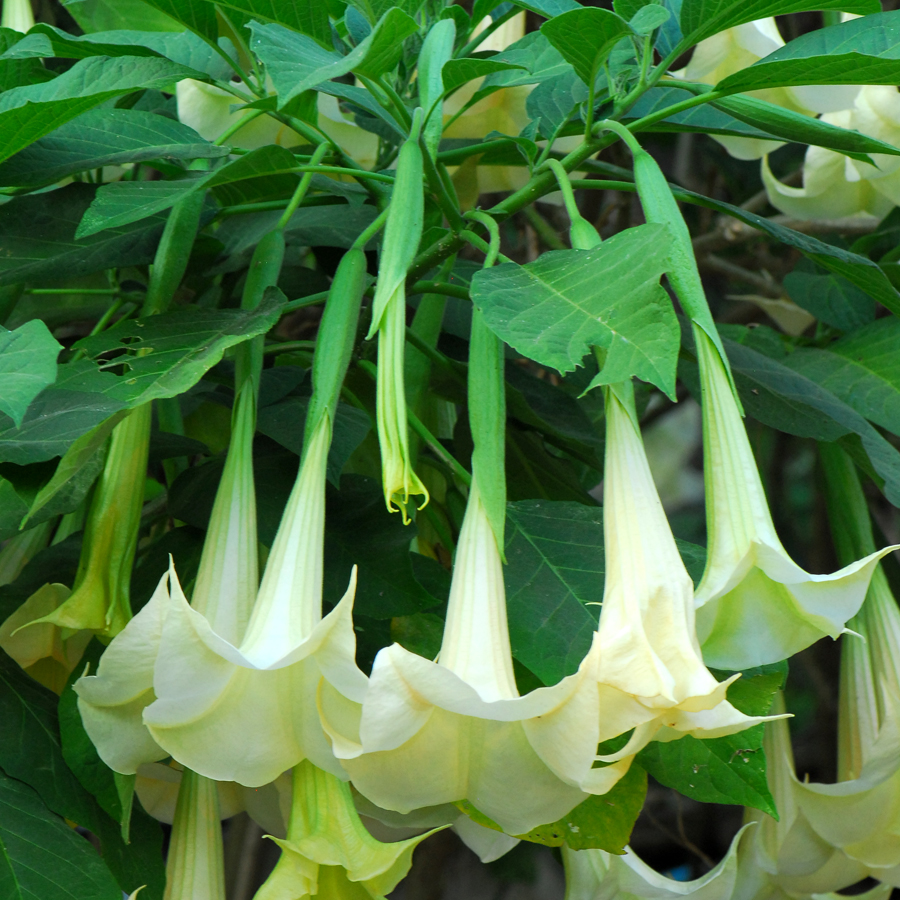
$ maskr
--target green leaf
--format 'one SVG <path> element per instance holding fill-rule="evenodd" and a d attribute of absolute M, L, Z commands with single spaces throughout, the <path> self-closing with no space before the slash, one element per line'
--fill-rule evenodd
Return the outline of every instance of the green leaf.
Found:
<path fill-rule="evenodd" d="M 501 87 L 544 82 L 565 74 L 573 74 L 574 70 L 561 54 L 539 30 L 528 34 L 491 58 L 491 62 L 503 62 L 511 65 L 523 67 L 526 71 L 520 72 L 513 70 L 488 75 L 482 87 L 475 96 L 480 98 Z"/>
<path fill-rule="evenodd" d="M 28 512 L 27 521 L 34 525 L 56 516 L 67 513 L 77 508 L 84 499 L 104 465 L 106 456 L 106 443 L 114 427 L 125 415 L 124 411 L 107 419 L 95 428 L 78 438 L 65 453 L 50 480 L 37 494 Z"/>
<path fill-rule="evenodd" d="M 594 85 L 598 73 L 613 47 L 620 39 L 632 32 L 627 23 L 613 12 L 600 8 L 588 7 L 565 12 L 552 18 L 541 27 L 541 32 L 574 68 L 578 75 L 587 86 Z"/>
<path fill-rule="evenodd" d="M 109 99 L 140 89 L 153 88 L 163 89 L 184 78 L 204 78 L 204 74 L 164 59 L 124 56 L 115 58 L 96 57 L 80 60 L 65 72 L 50 81 L 11 89 L 0 94 L 0 162 L 71 119 Z"/>
<path fill-rule="evenodd" d="M 125 29 L 134 29 L 150 31 L 180 32 L 184 29 L 181 24 L 140 0 L 62 0 L 63 5 L 85 32 L 89 33 Z"/>
<path fill-rule="evenodd" d="M 861 289 L 841 276 L 825 271 L 804 259 L 783 280 L 784 287 L 791 299 L 818 319 L 843 331 L 851 331 L 874 321 L 876 308 L 874 301 Z"/>
<path fill-rule="evenodd" d="M 505 342 L 524 355 L 564 373 L 575 369 L 593 345 L 607 350 L 605 364 L 591 385 L 610 383 L 635 375 L 674 396 L 678 343 L 675 315 L 668 296 L 658 283 L 667 263 L 668 243 L 662 226 L 644 225 L 621 232 L 591 251 L 551 251 L 525 266 L 509 263 L 477 272 L 472 281 L 473 303 L 484 313 L 486 322 Z"/>
<path fill-rule="evenodd" d="M 278 93 L 280 106 L 284 106 L 293 98 L 321 83 L 353 72 L 374 78 L 393 68 L 401 57 L 403 40 L 418 30 L 415 20 L 398 8 L 393 8 L 380 20 L 370 35 L 344 56 L 332 49 L 326 50 L 312 39 L 302 34 L 297 34 L 277 25 L 261 25 L 255 22 L 250 25 L 252 33 L 251 47 L 264 63 Z"/>
<path fill-rule="evenodd" d="M 506 547 L 507 565 L 504 569 L 511 646 L 513 655 L 547 685 L 554 684 L 577 669 L 590 647 L 602 600 L 604 580 L 602 509 L 573 502 L 525 500 L 507 504 Z"/>
<path fill-rule="evenodd" d="M 152 261 L 165 221 L 165 216 L 154 216 L 137 223 L 107 230 L 102 234 L 78 241 L 74 237 L 77 226 L 95 195 L 95 187 L 87 184 L 75 183 L 56 190 L 15 198 L 0 207 L 0 244 L 4 248 L 0 258 L 0 286 L 44 279 L 58 279 L 62 273 L 73 278 L 110 268 L 144 264 Z"/>
<path fill-rule="evenodd" d="M 55 381 L 57 373 L 57 358 L 62 347 L 50 332 L 45 323 L 38 319 L 34 319 L 13 330 L 0 332 L 0 410 L 12 418 L 18 428 L 21 424 L 26 410 L 35 397 L 46 387 Z"/>
<path fill-rule="evenodd" d="M 293 0 L 289 3 L 281 2 L 277 0 L 220 0 L 222 6 L 246 13 L 262 21 L 274 23 L 311 37 L 323 47 L 331 49 L 333 45 L 329 17 L 328 4 L 319 0 Z"/>
<path fill-rule="evenodd" d="M 825 349 L 799 349 L 786 358 L 785 363 L 789 368 L 829 391 L 860 414 L 896 435 L 900 435 L 900 355 L 897 351 L 900 346 L 900 320 L 892 317 L 877 320 L 866 327 L 831 344 Z"/>
<path fill-rule="evenodd" d="M 883 480 L 883 491 L 890 502 L 900 506 L 900 453 L 858 412 L 825 387 L 784 364 L 742 344 L 726 339 L 724 343 L 746 413 L 766 425 L 797 436 L 832 442 L 850 436 L 858 437 L 861 448 L 868 460 L 876 477 Z M 686 371 L 690 382 L 693 376 Z"/>
<path fill-rule="evenodd" d="M 9 900 L 121 900 L 122 892 L 97 852 L 91 844 L 45 807 L 40 798 L 30 787 L 0 772 L 0 895 Z"/>
<path fill-rule="evenodd" d="M 827 84 L 881 84 L 896 85 L 900 80 L 900 11 L 882 12 L 879 8 L 867 10 L 875 14 L 810 32 L 790 42 L 752 65 L 729 76 L 716 85 L 715 89 L 732 93 L 768 87 Z M 820 0 L 815 8 L 825 8 Z M 841 8 L 849 12 L 844 3 Z"/>
<path fill-rule="evenodd" d="M 215 5 L 207 0 L 144 0 L 146 3 L 179 22 L 197 34 L 212 42 L 216 42 L 218 35 L 218 26 Z"/>
<path fill-rule="evenodd" d="M 16 535 L 19 531 L 22 520 L 27 513 L 27 505 L 17 493 L 13 484 L 5 478 L 0 478 L 0 540 L 5 540 Z"/>
<path fill-rule="evenodd" d="M 25 39 L 22 34 L 7 28 L 0 28 L 0 56 L 0 93 L 12 88 L 48 80 L 54 75 L 44 68 L 39 59 L 16 60 L 6 56 L 9 50 Z"/>
<path fill-rule="evenodd" d="M 671 11 L 662 5 L 653 3 L 642 6 L 630 19 L 628 24 L 637 34 L 644 35 L 651 33 L 668 21 L 671 17 Z"/>
<path fill-rule="evenodd" d="M 444 93 L 449 94 L 471 81 L 478 78 L 501 72 L 514 72 L 525 68 L 521 65 L 517 65 L 491 59 L 468 58 L 464 59 L 452 59 L 445 63 L 441 71 Z"/>
<path fill-rule="evenodd" d="M 0 165 L 0 186 L 35 186 L 52 183 L 72 174 L 105 166 L 142 162 L 155 159 L 172 160 L 204 158 L 219 158 L 228 154 L 228 148 L 214 145 L 206 141 L 191 128 L 160 115 L 134 110 L 105 109 L 89 111 L 32 144 Z"/>
<path fill-rule="evenodd" d="M 703 802 L 742 805 L 761 810 L 777 819 L 777 810 L 766 779 L 766 760 L 762 745 L 764 725 L 757 725 L 737 734 L 709 740 L 698 740 L 689 734 L 669 743 L 652 742 L 638 754 L 637 760 L 657 781 L 693 799 Z"/>
<path fill-rule="evenodd" d="M 599 849 L 618 855 L 624 854 L 636 820 L 644 804 L 647 790 L 647 772 L 639 765 L 633 762 L 627 773 L 606 794 L 589 797 L 557 822 L 539 827 L 520 837 L 525 840 L 553 847 L 567 846 L 574 850 Z"/>
<path fill-rule="evenodd" d="M 278 289 L 269 289 L 260 305 L 253 310 L 233 309 L 179 309 L 151 317 L 124 321 L 108 330 L 81 340 L 74 345 L 92 358 L 127 349 L 130 354 L 101 361 L 94 373 L 87 373 L 78 383 L 83 387 L 90 387 L 130 408 L 154 399 L 176 396 L 195 384 L 221 357 L 227 348 L 268 331 L 278 321 L 285 298 Z M 125 373 L 110 380 L 107 371 L 124 365 Z"/>
<path fill-rule="evenodd" d="M 567 12 L 580 9 L 580 4 L 575 0 L 516 0 L 515 6 L 531 11 L 549 19 Z"/>
<path fill-rule="evenodd" d="M 769 714 L 776 693 L 783 688 L 788 674 L 788 662 L 784 660 L 779 662 L 750 669 L 742 673 L 742 677 L 731 684 L 727 691 L 727 699 L 738 710 L 748 716 L 764 716 Z M 723 681 L 735 673 L 715 670 L 710 670 L 718 680 Z"/>
<path fill-rule="evenodd" d="M 819 119 L 798 113 L 754 97 L 728 97 L 714 102 L 713 105 L 739 120 L 786 140 L 829 148 L 868 162 L 867 153 L 878 153 L 900 155 L 900 148 L 860 133 L 831 125 Z"/>
<path fill-rule="evenodd" d="M 684 49 L 728 28 L 770 16 L 817 10 L 837 10 L 863 15 L 880 12 L 881 8 L 879 0 L 748 0 L 684 0 L 680 15 L 681 30 L 686 37 Z"/>

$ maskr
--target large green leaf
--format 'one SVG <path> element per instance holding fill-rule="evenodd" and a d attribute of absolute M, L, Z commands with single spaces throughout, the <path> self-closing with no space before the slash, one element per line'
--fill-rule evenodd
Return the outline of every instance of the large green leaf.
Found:
<path fill-rule="evenodd" d="M 837 10 L 863 15 L 880 12 L 881 8 L 879 0 L 748 0 L 684 0 L 680 14 L 680 24 L 688 47 L 728 28 L 770 16 L 817 10 Z"/>
<path fill-rule="evenodd" d="M 64 275 L 72 278 L 115 267 L 145 264 L 151 262 L 165 222 L 164 216 L 154 216 L 137 223 L 107 230 L 102 234 L 76 241 L 74 237 L 77 226 L 94 197 L 96 188 L 89 184 L 75 183 L 56 190 L 16 198 L 0 207 L 0 244 L 4 248 L 0 258 L 0 285 L 15 284 L 37 279 L 57 279 Z"/>
<path fill-rule="evenodd" d="M 323 47 L 331 49 L 333 45 L 329 17 L 328 4 L 319 0 L 293 0 L 287 3 L 276 0 L 221 0 L 221 5 L 251 15 L 256 19 L 284 26 L 292 30 L 311 37 Z"/>
<path fill-rule="evenodd" d="M 146 3 L 179 22 L 192 31 L 212 42 L 216 42 L 218 35 L 218 27 L 215 6 L 210 0 L 144 0 Z"/>
<path fill-rule="evenodd" d="M 626 21 L 611 11 L 594 7 L 589 7 L 561 13 L 542 25 L 541 32 L 572 66 L 585 84 L 589 86 L 594 85 L 598 73 L 613 47 L 620 39 L 632 32 Z"/>
<path fill-rule="evenodd" d="M 140 181 L 114 182 L 100 188 L 78 227 L 75 237 L 82 239 L 112 228 L 123 227 L 169 208 L 189 194 L 205 188 L 229 184 L 247 179 L 268 176 L 292 171 L 297 165 L 296 158 L 287 150 L 275 144 L 260 147 L 205 175 L 191 175 L 182 179 L 170 181 Z"/>
<path fill-rule="evenodd" d="M 22 520 L 27 513 L 27 505 L 17 493 L 13 484 L 5 478 L 0 478 L 0 540 L 5 540 L 16 535 L 19 531 Z"/>
<path fill-rule="evenodd" d="M 826 349 L 799 349 L 784 360 L 787 366 L 829 391 L 857 412 L 896 435 L 900 434 L 900 320 L 892 317 L 878 320 L 854 333 L 833 343 Z"/>
<path fill-rule="evenodd" d="M 514 656 L 547 685 L 553 684 L 575 671 L 590 647 L 603 595 L 604 578 L 602 509 L 573 502 L 528 500 L 509 503 L 507 507 L 506 548 L 507 565 L 504 569 L 511 645 Z"/>
<path fill-rule="evenodd" d="M 290 100 L 320 83 L 354 72 L 369 77 L 376 77 L 393 68 L 399 60 L 404 39 L 418 30 L 415 20 L 397 7 L 387 12 L 370 34 L 345 56 L 331 49 L 327 50 L 306 35 L 293 32 L 277 25 L 263 25 L 251 23 L 252 38 L 251 45 L 254 51 L 264 63 L 278 93 L 280 106 L 287 104 Z"/>
<path fill-rule="evenodd" d="M 730 92 L 747 91 L 767 87 L 819 84 L 900 84 L 900 11 L 879 12 L 875 14 L 810 32 L 792 41 L 750 66 L 723 79 L 714 89 Z M 821 0 L 816 8 L 823 8 Z"/>
<path fill-rule="evenodd" d="M 121 900 L 122 892 L 98 853 L 88 841 L 72 829 L 58 816 L 48 810 L 32 788 L 0 772 L 0 895 L 7 900 Z"/>
<path fill-rule="evenodd" d="M 52 183 L 74 173 L 109 165 L 119 165 L 158 159 L 168 160 L 223 157 L 228 154 L 228 148 L 211 144 L 189 127 L 160 115 L 134 110 L 105 109 L 89 111 L 32 144 L 0 165 L 0 186 L 34 186 Z"/>
<path fill-rule="evenodd" d="M 0 330 L 0 411 L 11 417 L 17 426 L 21 425 L 26 410 L 37 394 L 55 381 L 57 372 L 57 357 L 62 347 L 53 336 L 43 321 L 35 319 L 12 331 Z"/>
<path fill-rule="evenodd" d="M 0 28 L 0 85 L 0 92 L 16 87 L 32 84 L 51 79 L 54 75 L 42 66 L 40 59 L 28 59 L 20 60 L 7 57 L 7 53 L 24 39 L 22 34 L 9 28 Z"/>
<path fill-rule="evenodd" d="M 491 59 L 467 58 L 463 59 L 452 59 L 445 63 L 441 71 L 444 92 L 448 94 L 474 79 L 502 72 L 512 72 L 520 75 L 525 67 Z"/>
<path fill-rule="evenodd" d="M 11 89 L 0 94 L 0 162 L 71 119 L 109 99 L 140 89 L 149 88 L 163 89 L 184 78 L 203 78 L 204 74 L 165 59 L 124 56 L 115 58 L 97 57 L 80 60 L 71 68 L 51 81 Z"/>
<path fill-rule="evenodd" d="M 523 267 L 512 262 L 477 272 L 472 281 L 472 297 L 492 331 L 525 356 L 565 373 L 576 368 L 593 345 L 606 350 L 605 364 L 590 386 L 609 383 L 635 376 L 652 383 L 673 396 L 678 345 L 676 318 L 668 296 L 658 281 L 667 264 L 668 243 L 664 226 L 644 225 L 621 232 L 591 251 L 572 250 L 549 252 Z"/>
<path fill-rule="evenodd" d="M 872 322 L 875 318 L 876 304 L 865 292 L 842 276 L 826 271 L 804 259 L 783 280 L 784 287 L 791 299 L 818 319 L 843 331 L 850 331 Z"/>
<path fill-rule="evenodd" d="M 63 5 L 86 33 L 99 32 L 120 29 L 137 29 L 149 31 L 182 32 L 183 25 L 140 0 L 62 0 Z"/>

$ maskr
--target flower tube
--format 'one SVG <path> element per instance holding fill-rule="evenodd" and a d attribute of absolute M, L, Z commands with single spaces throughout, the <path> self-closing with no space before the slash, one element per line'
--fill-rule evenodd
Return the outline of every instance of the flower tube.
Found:
<path fill-rule="evenodd" d="M 394 889 L 410 868 L 415 847 L 438 828 L 409 839 L 391 843 L 381 843 L 367 831 L 355 808 L 348 784 L 305 761 L 294 767 L 291 815 L 286 839 L 274 839 L 283 852 L 271 875 L 255 896 L 255 900 L 304 900 L 308 897 L 348 897 L 380 899 Z"/>
<path fill-rule="evenodd" d="M 31 0 L 4 0 L 0 17 L 0 27 L 9 28 L 22 33 L 28 32 L 35 24 L 34 14 L 32 9 Z"/>
<path fill-rule="evenodd" d="M 809 574 L 793 561 L 778 539 L 743 422 L 721 357 L 704 332 L 693 327 L 701 377 L 707 517 L 709 537 L 707 566 L 696 594 L 697 628 L 706 663 L 717 668 L 736 670 L 776 662 L 798 652 L 826 635 L 836 639 L 843 631 L 846 623 L 860 608 L 879 559 L 894 548 L 873 552 L 830 575 Z"/>

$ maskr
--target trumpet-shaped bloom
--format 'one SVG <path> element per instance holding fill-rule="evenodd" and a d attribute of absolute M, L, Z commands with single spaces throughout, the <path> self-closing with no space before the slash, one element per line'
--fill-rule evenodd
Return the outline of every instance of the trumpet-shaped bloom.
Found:
<path fill-rule="evenodd" d="M 305 761 L 294 768 L 292 806 L 287 838 L 276 841 L 282 849 L 282 855 L 271 875 L 256 895 L 256 900 L 303 900 L 308 897 L 353 898 L 378 900 L 392 891 L 409 870 L 415 846 L 435 831 L 393 843 L 381 843 L 366 830 L 354 806 L 348 784 Z"/>
<path fill-rule="evenodd" d="M 783 212 L 796 218 L 811 220 L 833 220 L 845 218 L 881 218 L 900 201 L 900 164 L 895 157 L 883 154 L 872 154 L 873 165 L 854 160 L 833 151 L 818 147 L 810 147 L 806 154 L 803 167 L 803 187 L 796 188 L 783 185 L 774 176 L 764 159 L 762 170 L 763 180 L 771 203 Z M 893 86 L 870 85 L 862 87 L 851 109 L 822 116 L 823 121 L 871 136 L 895 145 L 900 141 L 900 99 L 897 91 Z"/>
<path fill-rule="evenodd" d="M 737 732 L 761 720 L 742 715 L 724 699 L 727 684 L 719 684 L 703 665 L 694 633 L 691 585 L 653 486 L 637 427 L 615 398 L 608 407 L 605 524 L 607 539 L 606 588 L 600 624 L 591 648 L 575 675 L 519 698 L 512 672 L 500 554 L 474 480 L 458 545 L 444 636 L 438 661 L 431 662 L 394 645 L 378 653 L 361 711 L 324 688 L 320 693 L 321 710 L 336 751 L 358 789 L 378 805 L 401 812 L 466 798 L 513 836 L 563 816 L 588 793 L 605 794 L 628 769 L 635 753 L 652 739 L 670 740 L 687 733 L 709 737 Z M 635 729 L 624 750 L 598 758 L 597 744 Z"/>
<path fill-rule="evenodd" d="M 778 539 L 747 435 L 723 363 L 711 341 L 699 328 L 694 327 L 703 394 L 704 463 L 709 541 L 707 566 L 696 594 L 697 629 L 706 663 L 717 668 L 738 670 L 783 660 L 827 635 L 836 639 L 861 605 L 878 560 L 893 548 L 884 548 L 830 575 L 809 574 L 793 562 Z"/>
<path fill-rule="evenodd" d="M 355 666 L 355 639 L 351 618 L 355 574 L 343 599 L 327 617 L 321 617 L 325 474 L 331 435 L 331 420 L 325 415 L 309 438 L 298 478 L 290 497 L 245 632 L 236 635 L 217 630 L 207 616 L 187 603 L 175 575 L 171 573 L 168 612 L 163 622 L 153 676 L 154 702 L 145 708 L 143 718 L 157 744 L 181 763 L 219 781 L 235 781 L 252 787 L 266 784 L 305 757 L 336 774 L 342 774 L 318 721 L 314 697 L 322 676 L 347 696 L 360 701 L 366 678 Z"/>
<path fill-rule="evenodd" d="M 674 900 L 687 896 L 695 900 L 731 900 L 736 882 L 738 867 L 738 845 L 746 839 L 746 826 L 733 838 L 726 856 L 709 872 L 700 878 L 690 881 L 677 881 L 662 875 L 644 862 L 628 847 L 624 855 L 616 855 L 597 849 L 576 851 L 564 847 L 562 852 L 566 875 L 566 887 L 565 900 L 607 900 L 633 898 L 640 900 Z"/>
<path fill-rule="evenodd" d="M 225 900 L 223 851 L 221 821 L 217 788 L 214 782 L 186 769 L 181 781 L 166 865 L 166 885 L 165 900 Z"/>
<path fill-rule="evenodd" d="M 31 0 L 4 0 L 0 17 L 0 27 L 9 28 L 22 33 L 27 32 L 35 23 Z"/>
<path fill-rule="evenodd" d="M 232 107 L 241 105 L 239 99 L 222 89 L 191 79 L 183 79 L 176 85 L 176 97 L 179 120 L 196 131 L 207 140 L 215 140 L 242 117 L 248 114 L 244 111 L 232 111 Z M 337 99 L 323 93 L 318 93 L 318 123 L 321 130 L 331 138 L 363 168 L 372 168 L 377 157 L 378 141 L 377 136 L 361 128 L 341 112 Z M 229 142 L 234 146 L 250 150 L 271 144 L 292 147 L 307 143 L 306 139 L 288 126 L 269 116 L 263 115 L 255 118 L 233 135 Z"/>
<path fill-rule="evenodd" d="M 675 75 L 690 81 L 714 84 L 768 55 L 784 45 L 774 18 L 768 17 L 729 28 L 703 41 L 696 46 L 686 67 Z M 772 88 L 751 92 L 752 96 L 806 115 L 837 112 L 851 107 L 859 90 L 858 85 L 838 86 L 828 85 Z M 724 146 L 730 155 L 745 160 L 756 159 L 780 147 L 783 143 L 757 139 L 715 135 L 714 139 Z"/>

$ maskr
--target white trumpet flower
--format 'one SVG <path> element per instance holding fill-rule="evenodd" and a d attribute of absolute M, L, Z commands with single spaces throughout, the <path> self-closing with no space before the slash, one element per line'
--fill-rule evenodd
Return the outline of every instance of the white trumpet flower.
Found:
<path fill-rule="evenodd" d="M 676 881 L 661 874 L 641 860 L 629 847 L 623 855 L 616 855 L 597 849 L 577 851 L 564 847 L 562 852 L 566 875 L 566 887 L 565 900 L 631 900 L 677 900 L 684 897 L 693 900 L 731 900 L 736 882 L 738 867 L 738 845 L 745 840 L 746 825 L 735 835 L 725 856 L 713 869 L 698 879 L 687 881 Z"/>
<path fill-rule="evenodd" d="M 707 565 L 696 594 L 697 628 L 705 662 L 712 667 L 735 671 L 783 660 L 827 635 L 836 639 L 844 630 L 846 622 L 859 610 L 878 560 L 894 548 L 885 548 L 829 575 L 809 574 L 792 561 L 777 536 L 749 442 L 723 362 L 709 338 L 696 325 L 693 329 L 701 375 L 704 436 L 704 464 L 709 541 Z"/>
<path fill-rule="evenodd" d="M 420 658 L 396 644 L 378 653 L 361 711 L 323 686 L 320 696 L 321 711 L 337 755 L 360 791 L 379 806 L 400 811 L 466 799 L 514 836 L 561 817 L 589 793 L 605 794 L 627 770 L 635 754 L 652 739 L 672 740 L 686 733 L 709 738 L 739 731 L 763 720 L 745 716 L 724 699 L 727 683 L 719 684 L 704 666 L 693 630 L 692 584 L 680 558 L 653 485 L 636 424 L 612 392 L 608 401 L 605 524 L 607 555 L 603 613 L 591 649 L 573 676 L 519 698 L 512 671 L 500 554 L 474 482 L 458 546 L 442 648 L 436 663 Z M 597 745 L 634 729 L 634 734 L 618 753 L 597 757 Z"/>
<path fill-rule="evenodd" d="M 326 462 L 331 438 L 331 421 L 326 414 L 308 440 L 301 468 L 274 542 L 246 630 L 237 640 L 226 632 L 219 633 L 205 615 L 188 604 L 172 571 L 170 582 L 170 605 L 162 629 L 152 684 L 156 699 L 144 710 L 143 719 L 159 746 L 187 767 L 218 781 L 235 781 L 251 787 L 269 783 L 305 757 L 337 775 L 343 775 L 319 723 L 315 700 L 318 683 L 323 677 L 339 691 L 360 701 L 367 681 L 355 664 L 355 639 L 351 616 L 356 574 L 340 603 L 323 620 L 321 610 Z"/>
<path fill-rule="evenodd" d="M 2 4 L 2 15 L 0 15 L 0 27 L 9 28 L 22 33 L 28 32 L 35 24 L 31 0 L 5 0 Z"/>

